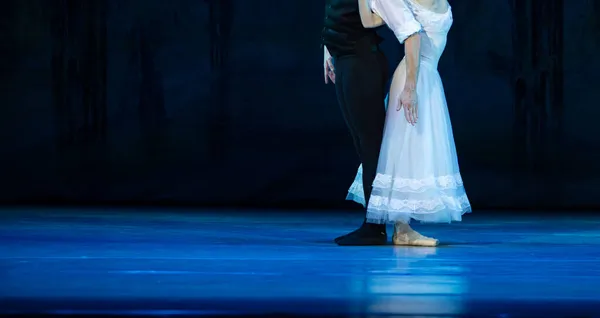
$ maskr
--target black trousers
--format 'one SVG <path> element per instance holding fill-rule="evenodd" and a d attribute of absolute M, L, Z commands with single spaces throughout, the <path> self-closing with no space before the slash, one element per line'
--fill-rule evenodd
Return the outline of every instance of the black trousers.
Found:
<path fill-rule="evenodd" d="M 388 79 L 388 64 L 385 56 L 376 45 L 366 44 L 359 47 L 356 54 L 334 57 L 334 62 L 336 81 L 335 85 L 337 96 L 342 113 L 353 139 L 356 150 L 363 165 L 363 183 L 365 199 L 368 204 L 372 189 L 372 184 L 375 178 L 385 121 L 385 98 Z"/>

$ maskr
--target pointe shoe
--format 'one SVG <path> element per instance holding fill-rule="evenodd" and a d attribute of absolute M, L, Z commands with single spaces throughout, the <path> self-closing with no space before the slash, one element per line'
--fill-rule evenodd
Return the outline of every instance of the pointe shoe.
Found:
<path fill-rule="evenodd" d="M 392 239 L 394 245 L 413 246 L 434 247 L 438 245 L 439 241 L 436 239 L 424 236 L 414 230 L 410 229 L 409 231 L 402 231 L 402 232 L 395 230 Z"/>

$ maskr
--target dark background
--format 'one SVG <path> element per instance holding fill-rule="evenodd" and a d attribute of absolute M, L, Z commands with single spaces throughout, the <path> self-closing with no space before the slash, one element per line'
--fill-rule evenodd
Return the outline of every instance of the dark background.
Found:
<path fill-rule="evenodd" d="M 0 139 L 0 200 L 4 203 L 112 203 L 257 206 L 354 207 L 343 200 L 359 163 L 338 109 L 333 86 L 323 85 L 322 54 L 319 44 L 324 1 L 236 0 L 11 0 L 0 3 L 1 26 Z M 600 205 L 599 187 L 600 95 L 597 76 L 600 66 L 600 1 L 590 0 L 451 0 L 455 21 L 439 69 L 445 85 L 463 177 L 474 208 L 594 208 Z M 403 50 L 386 29 L 381 30 L 391 70 L 401 58 Z"/>

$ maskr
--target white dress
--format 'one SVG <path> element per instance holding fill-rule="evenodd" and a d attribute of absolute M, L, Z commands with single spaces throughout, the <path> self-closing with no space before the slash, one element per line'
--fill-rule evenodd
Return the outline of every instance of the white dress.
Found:
<path fill-rule="evenodd" d="M 420 64 L 417 82 L 418 118 L 415 126 L 410 125 L 405 118 L 403 110 L 397 112 L 396 107 L 405 83 L 406 75 L 406 66 L 404 58 L 395 72 L 387 102 L 387 115 L 377 172 L 367 210 L 367 222 L 380 224 L 400 221 L 408 223 L 411 219 L 431 223 L 447 223 L 461 220 L 463 214 L 471 211 L 471 207 L 465 191 L 460 173 L 450 120 L 442 82 L 436 67 L 446 45 L 447 35 L 453 20 L 450 6 L 446 13 L 436 13 L 425 8 L 412 0 L 370 0 L 371 9 L 383 19 L 402 44 L 413 33 L 421 32 Z M 349 191 L 347 199 L 366 205 L 362 183 L 362 165 Z"/>

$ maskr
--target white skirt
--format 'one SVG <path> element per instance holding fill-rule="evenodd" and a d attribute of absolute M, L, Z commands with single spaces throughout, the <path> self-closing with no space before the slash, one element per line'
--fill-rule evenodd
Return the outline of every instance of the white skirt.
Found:
<path fill-rule="evenodd" d="M 405 81 L 404 66 L 402 62 L 394 77 L 388 100 L 389 104 L 377 172 L 367 210 L 367 222 L 382 224 L 399 221 L 407 223 L 412 219 L 428 223 L 447 223 L 461 220 L 464 213 L 471 212 L 471 207 L 465 191 L 460 173 L 449 115 L 441 79 L 436 68 L 426 64 L 422 64 L 417 85 L 418 111 L 418 120 L 415 126 L 410 125 L 405 118 L 403 110 L 397 112 L 396 107 Z M 365 205 L 364 190 L 362 184 L 362 165 L 360 168 L 346 198 Z"/>

